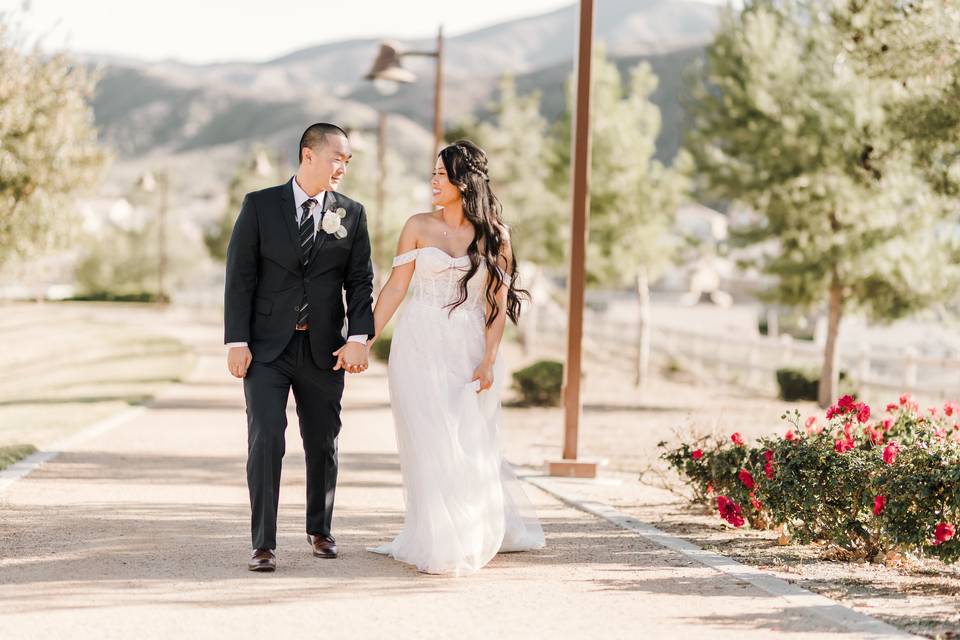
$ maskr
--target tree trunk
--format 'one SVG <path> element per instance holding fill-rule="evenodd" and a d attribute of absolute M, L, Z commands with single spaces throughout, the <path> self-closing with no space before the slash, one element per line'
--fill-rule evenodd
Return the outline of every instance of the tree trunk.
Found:
<path fill-rule="evenodd" d="M 843 289 L 835 273 L 831 283 L 829 294 L 826 341 L 824 347 L 824 357 L 819 384 L 818 395 L 818 400 L 820 408 L 827 408 L 832 404 L 836 396 L 839 383 L 839 352 L 837 341 L 843 305 Z"/>
<path fill-rule="evenodd" d="M 645 265 L 641 265 L 638 270 L 637 279 L 637 290 L 639 315 L 637 338 L 635 383 L 638 388 L 647 380 L 649 373 L 650 349 L 650 306 L 649 283 Z"/>

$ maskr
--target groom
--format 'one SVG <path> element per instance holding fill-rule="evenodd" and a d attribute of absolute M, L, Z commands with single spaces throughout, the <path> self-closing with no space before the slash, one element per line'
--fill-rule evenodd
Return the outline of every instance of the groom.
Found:
<path fill-rule="evenodd" d="M 225 297 L 225 341 L 228 348 L 228 370 L 243 381 L 248 429 L 247 479 L 251 506 L 252 554 L 247 568 L 253 571 L 275 570 L 276 529 L 282 460 L 285 450 L 286 409 L 289 392 L 293 391 L 305 453 L 307 505 L 306 529 L 315 557 L 336 558 L 338 549 L 330 531 L 337 475 L 337 437 L 341 426 L 340 413 L 345 371 L 358 374 L 367 368 L 367 339 L 373 335 L 371 250 L 363 205 L 335 192 L 352 156 L 346 132 L 333 124 L 321 123 L 311 125 L 301 136 L 298 173 L 287 183 L 245 195 L 227 250 Z M 350 335 L 345 344 L 342 332 L 345 316 Z"/>

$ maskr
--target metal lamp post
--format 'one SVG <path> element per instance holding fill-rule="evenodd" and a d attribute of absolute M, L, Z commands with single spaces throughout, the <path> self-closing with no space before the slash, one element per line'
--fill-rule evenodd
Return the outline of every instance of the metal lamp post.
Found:
<path fill-rule="evenodd" d="M 592 478 L 597 474 L 597 463 L 578 459 L 578 434 L 582 410 L 581 389 L 583 320 L 584 312 L 586 269 L 586 250 L 588 235 L 589 195 L 591 152 L 590 110 L 594 0 L 579 0 L 579 29 L 576 70 L 577 87 L 572 136 L 571 175 L 572 212 L 568 286 L 569 290 L 568 306 L 567 353 L 564 371 L 563 398 L 564 416 L 563 460 L 547 462 L 549 475 Z"/>
<path fill-rule="evenodd" d="M 409 56 L 431 57 L 436 59 L 435 72 L 434 118 L 433 126 L 434 134 L 434 147 L 432 157 L 435 158 L 443 141 L 442 115 L 443 68 L 443 31 L 441 26 L 438 30 L 436 51 L 402 51 L 397 43 L 389 42 L 383 42 L 370 71 L 365 78 L 373 81 L 381 91 L 386 87 L 396 87 L 396 83 L 413 83 L 416 79 L 416 75 L 401 66 L 402 57 Z"/>

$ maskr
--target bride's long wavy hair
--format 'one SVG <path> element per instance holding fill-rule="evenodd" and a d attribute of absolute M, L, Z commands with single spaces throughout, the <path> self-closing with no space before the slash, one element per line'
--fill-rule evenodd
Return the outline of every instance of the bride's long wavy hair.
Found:
<path fill-rule="evenodd" d="M 491 326 L 500 311 L 496 302 L 496 293 L 504 282 L 504 272 L 500 260 L 502 248 L 508 240 L 505 236 L 506 228 L 502 220 L 502 206 L 490 187 L 487 166 L 487 156 L 481 148 L 469 140 L 459 140 L 441 150 L 439 154 L 450 182 L 461 190 L 463 214 L 475 229 L 474 238 L 467 249 L 471 265 L 459 282 L 459 299 L 448 305 L 452 311 L 467 300 L 467 283 L 477 271 L 482 259 L 490 276 L 485 291 L 485 297 L 491 310 L 486 319 L 486 326 Z M 516 268 L 517 258 L 515 252 L 510 262 L 506 309 L 507 317 L 517 324 L 521 308 L 521 299 L 530 299 L 529 292 L 519 287 L 519 275 Z"/>

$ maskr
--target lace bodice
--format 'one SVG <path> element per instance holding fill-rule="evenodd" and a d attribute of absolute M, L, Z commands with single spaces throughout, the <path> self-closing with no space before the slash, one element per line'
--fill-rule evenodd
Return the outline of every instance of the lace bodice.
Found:
<path fill-rule="evenodd" d="M 414 274 L 411 280 L 408 295 L 410 299 L 429 306 L 442 308 L 458 300 L 460 296 L 459 282 L 470 266 L 469 256 L 453 257 L 438 247 L 428 246 L 406 252 L 395 257 L 393 263 L 394 268 L 416 261 Z M 482 313 L 484 309 L 484 289 L 486 281 L 486 264 L 481 261 L 479 268 L 467 285 L 468 299 L 454 312 Z"/>

